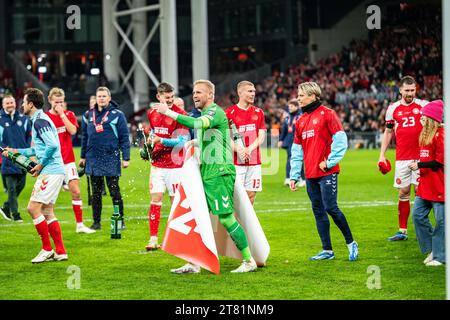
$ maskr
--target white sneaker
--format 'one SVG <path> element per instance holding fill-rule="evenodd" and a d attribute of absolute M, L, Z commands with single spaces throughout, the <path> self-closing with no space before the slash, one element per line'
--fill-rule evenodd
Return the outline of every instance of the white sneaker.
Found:
<path fill-rule="evenodd" d="M 257 265 L 254 259 L 252 257 L 250 261 L 246 261 L 244 260 L 242 264 L 236 269 L 231 271 L 231 273 L 243 273 L 255 271 L 257 269 Z"/>
<path fill-rule="evenodd" d="M 66 254 L 57 254 L 55 253 L 53 257 L 53 260 L 56 261 L 67 261 L 68 259 L 68 255 Z"/>
<path fill-rule="evenodd" d="M 83 224 L 81 225 L 77 225 L 76 229 L 76 233 L 80 233 L 91 234 L 96 232 L 96 230 L 91 229 L 86 226 Z"/>
<path fill-rule="evenodd" d="M 147 246 L 145 247 L 147 251 L 151 251 L 156 250 L 160 248 L 160 245 L 158 243 L 158 237 L 156 236 L 151 236 Z"/>
<path fill-rule="evenodd" d="M 284 185 L 286 186 L 290 186 L 290 179 L 288 178 L 287 177 L 284 181 Z"/>
<path fill-rule="evenodd" d="M 200 273 L 200 266 L 189 263 L 188 263 L 183 266 L 179 268 L 169 270 L 173 273 L 179 274 L 190 273 Z"/>
<path fill-rule="evenodd" d="M 41 262 L 51 261 L 55 253 L 54 254 L 53 248 L 51 251 L 47 251 L 43 249 L 42 249 L 39 253 L 35 258 L 30 261 L 33 263 L 43 263 Z"/>
<path fill-rule="evenodd" d="M 431 251 L 423 262 L 425 264 L 426 264 L 433 260 L 433 254 Z"/>
<path fill-rule="evenodd" d="M 430 261 L 427 263 L 426 262 L 426 266 L 440 266 L 444 264 L 436 260 L 432 260 Z"/>

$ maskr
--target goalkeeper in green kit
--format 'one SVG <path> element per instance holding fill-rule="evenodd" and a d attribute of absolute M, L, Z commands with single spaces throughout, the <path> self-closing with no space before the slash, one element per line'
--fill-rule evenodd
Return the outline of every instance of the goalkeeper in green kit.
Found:
<path fill-rule="evenodd" d="M 166 104 L 160 104 L 154 105 L 158 112 L 171 118 L 189 128 L 198 129 L 198 141 L 201 153 L 200 169 L 204 188 L 209 210 L 215 215 L 219 215 L 219 221 L 225 228 L 243 256 L 243 263 L 236 269 L 230 272 L 241 273 L 254 271 L 258 268 L 251 254 L 246 235 L 243 228 L 236 219 L 234 215 L 233 197 L 236 174 L 233 159 L 228 122 L 225 112 L 214 103 L 215 85 L 207 80 L 199 80 L 194 83 L 193 94 L 193 100 L 197 109 L 201 110 L 201 116 L 197 118 L 181 115 L 168 108 Z M 175 273 L 200 273 L 200 266 L 189 263 L 182 267 L 171 271 Z"/>

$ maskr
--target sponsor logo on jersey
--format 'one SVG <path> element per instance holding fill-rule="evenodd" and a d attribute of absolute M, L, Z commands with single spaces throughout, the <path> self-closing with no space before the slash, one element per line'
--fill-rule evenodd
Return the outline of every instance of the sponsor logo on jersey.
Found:
<path fill-rule="evenodd" d="M 59 133 L 63 133 L 66 132 L 66 127 L 65 126 L 63 127 L 58 127 L 57 130 L 58 135 Z"/>
<path fill-rule="evenodd" d="M 169 129 L 164 127 L 155 127 L 155 133 L 158 134 L 166 135 L 169 134 Z"/>
<path fill-rule="evenodd" d="M 308 138 L 314 137 L 315 135 L 315 130 L 313 129 L 311 130 L 310 130 L 302 132 L 302 139 L 304 140 Z"/>
<path fill-rule="evenodd" d="M 243 125 L 239 126 L 238 132 L 239 131 L 241 133 L 245 132 L 256 131 L 256 125 L 254 124 L 246 124 L 248 125 Z"/>
<path fill-rule="evenodd" d="M 429 150 L 425 150 L 424 149 L 420 150 L 420 157 L 423 158 L 428 158 L 429 156 Z"/>

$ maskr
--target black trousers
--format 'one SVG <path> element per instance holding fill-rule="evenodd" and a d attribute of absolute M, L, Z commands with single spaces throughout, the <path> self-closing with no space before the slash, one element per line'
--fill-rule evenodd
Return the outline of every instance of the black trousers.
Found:
<path fill-rule="evenodd" d="M 119 181 L 119 176 L 110 177 L 96 176 L 91 176 L 92 192 L 92 202 L 93 218 L 94 222 L 99 223 L 101 222 L 102 204 L 102 194 L 104 181 L 104 177 L 106 179 L 106 183 L 111 197 L 112 199 L 113 205 L 119 205 L 119 210 L 120 216 L 123 217 L 123 200 L 120 192 Z M 113 211 L 111 211 L 112 216 Z"/>
<path fill-rule="evenodd" d="M 6 184 L 7 194 L 8 192 L 8 198 L 2 207 L 9 211 L 15 216 L 18 215 L 18 199 L 17 199 L 24 188 L 26 183 L 26 174 L 15 174 L 11 175 L 3 175 L 4 180 Z"/>

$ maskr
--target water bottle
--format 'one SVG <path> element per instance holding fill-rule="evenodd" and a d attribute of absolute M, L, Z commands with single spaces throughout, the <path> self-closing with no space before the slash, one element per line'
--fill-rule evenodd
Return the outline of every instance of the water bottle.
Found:
<path fill-rule="evenodd" d="M 113 214 L 111 218 L 111 239 L 121 239 L 121 220 L 119 211 L 119 207 L 118 205 L 114 205 L 114 210 Z"/>

